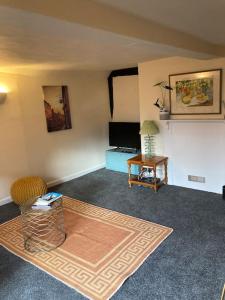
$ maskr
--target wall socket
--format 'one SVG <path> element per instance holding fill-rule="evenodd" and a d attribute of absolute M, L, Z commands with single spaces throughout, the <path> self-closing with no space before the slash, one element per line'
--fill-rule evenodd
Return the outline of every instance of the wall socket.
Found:
<path fill-rule="evenodd" d="M 190 175 L 188 175 L 188 181 L 192 181 L 201 183 L 205 183 L 206 179 L 205 181 L 205 177 Z"/>

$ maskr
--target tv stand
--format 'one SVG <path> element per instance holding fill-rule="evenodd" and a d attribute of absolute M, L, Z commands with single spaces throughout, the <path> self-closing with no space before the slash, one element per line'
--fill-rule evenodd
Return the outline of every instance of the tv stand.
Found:
<path fill-rule="evenodd" d="M 129 148 L 114 148 L 106 151 L 106 169 L 107 169 L 120 172 L 128 173 L 127 164 L 127 160 L 135 156 L 140 153 L 138 150 Z M 136 174 L 137 175 L 139 174 L 139 170 L 138 166 L 133 165 L 132 168 L 132 174 Z"/>

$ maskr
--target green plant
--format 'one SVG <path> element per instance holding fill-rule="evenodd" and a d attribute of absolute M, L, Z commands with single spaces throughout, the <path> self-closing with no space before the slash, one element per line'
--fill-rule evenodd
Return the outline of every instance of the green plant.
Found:
<path fill-rule="evenodd" d="M 154 104 L 156 106 L 159 108 L 161 109 L 159 110 L 164 110 L 165 108 L 166 94 L 168 90 L 173 90 L 173 89 L 166 81 L 162 81 L 157 83 L 153 86 L 155 87 L 159 87 L 161 92 L 161 101 L 159 97 Z"/>

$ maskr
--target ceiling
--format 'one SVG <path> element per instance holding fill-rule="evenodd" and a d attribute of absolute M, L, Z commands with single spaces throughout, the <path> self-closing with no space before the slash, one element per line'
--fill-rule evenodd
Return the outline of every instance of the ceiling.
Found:
<path fill-rule="evenodd" d="M 0 70 L 31 69 L 83 69 L 108 70 L 117 68 L 121 66 L 131 66 L 136 65 L 138 61 L 149 60 L 165 56 L 173 52 L 166 47 L 162 47 L 132 38 L 122 36 L 104 31 L 91 28 L 84 26 L 63 21 L 53 18 L 9 8 L 2 8 L 0 10 Z"/>
<path fill-rule="evenodd" d="M 78 21 L 50 16 L 44 10 L 42 14 L 18 8 L 18 3 L 17 8 L 4 6 L 0 6 L 0 71 L 5 72 L 25 73 L 36 70 L 112 70 L 136 65 L 140 62 L 171 56 L 189 56 L 207 58 L 201 53 L 197 53 L 183 47 L 179 47 L 156 41 L 137 34 L 132 35 L 122 29 L 114 30 L 104 28 L 104 22 L 108 23 L 103 14 L 102 22 L 103 26 L 92 26 L 87 22 Z M 214 43 L 225 44 L 225 35 L 223 35 L 222 16 L 222 9 L 225 5 L 222 1 L 214 0 L 219 6 L 214 9 L 211 1 L 198 0 L 198 6 L 194 5 L 197 1 L 190 0 L 186 2 L 178 0 L 163 1 L 155 0 L 97 0 L 93 1 L 85 0 L 73 0 L 73 2 L 100 3 L 100 13 L 102 2 L 105 7 L 113 6 L 117 9 L 130 13 L 123 16 L 126 17 L 132 14 L 142 18 L 134 21 L 141 22 L 143 18 L 155 21 L 172 28 L 178 28 L 183 31 Z M 109 25 L 116 27 L 115 22 Z M 147 28 L 148 23 L 142 23 Z M 204 3 L 204 10 L 200 9 Z M 208 22 L 213 18 L 214 22 Z M 214 46 L 206 43 L 206 45 Z"/>
<path fill-rule="evenodd" d="M 225 36 L 224 32 L 225 22 L 224 14 L 225 12 L 225 0 L 93 0 L 96 2 L 103 3 L 124 11 L 146 19 L 151 20 L 172 28 L 177 29 L 216 44 L 220 44 L 225 45 Z"/>

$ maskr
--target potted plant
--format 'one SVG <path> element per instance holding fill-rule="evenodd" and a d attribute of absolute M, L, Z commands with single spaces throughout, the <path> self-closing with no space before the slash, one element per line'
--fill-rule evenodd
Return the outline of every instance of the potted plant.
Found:
<path fill-rule="evenodd" d="M 160 109 L 160 120 L 168 120 L 170 117 L 169 111 L 167 110 L 165 106 L 166 96 L 167 91 L 172 90 L 174 89 L 165 81 L 161 81 L 161 82 L 155 84 L 154 87 L 159 87 L 161 92 L 161 99 L 159 98 L 157 98 L 156 102 L 153 104 L 156 106 Z"/>

